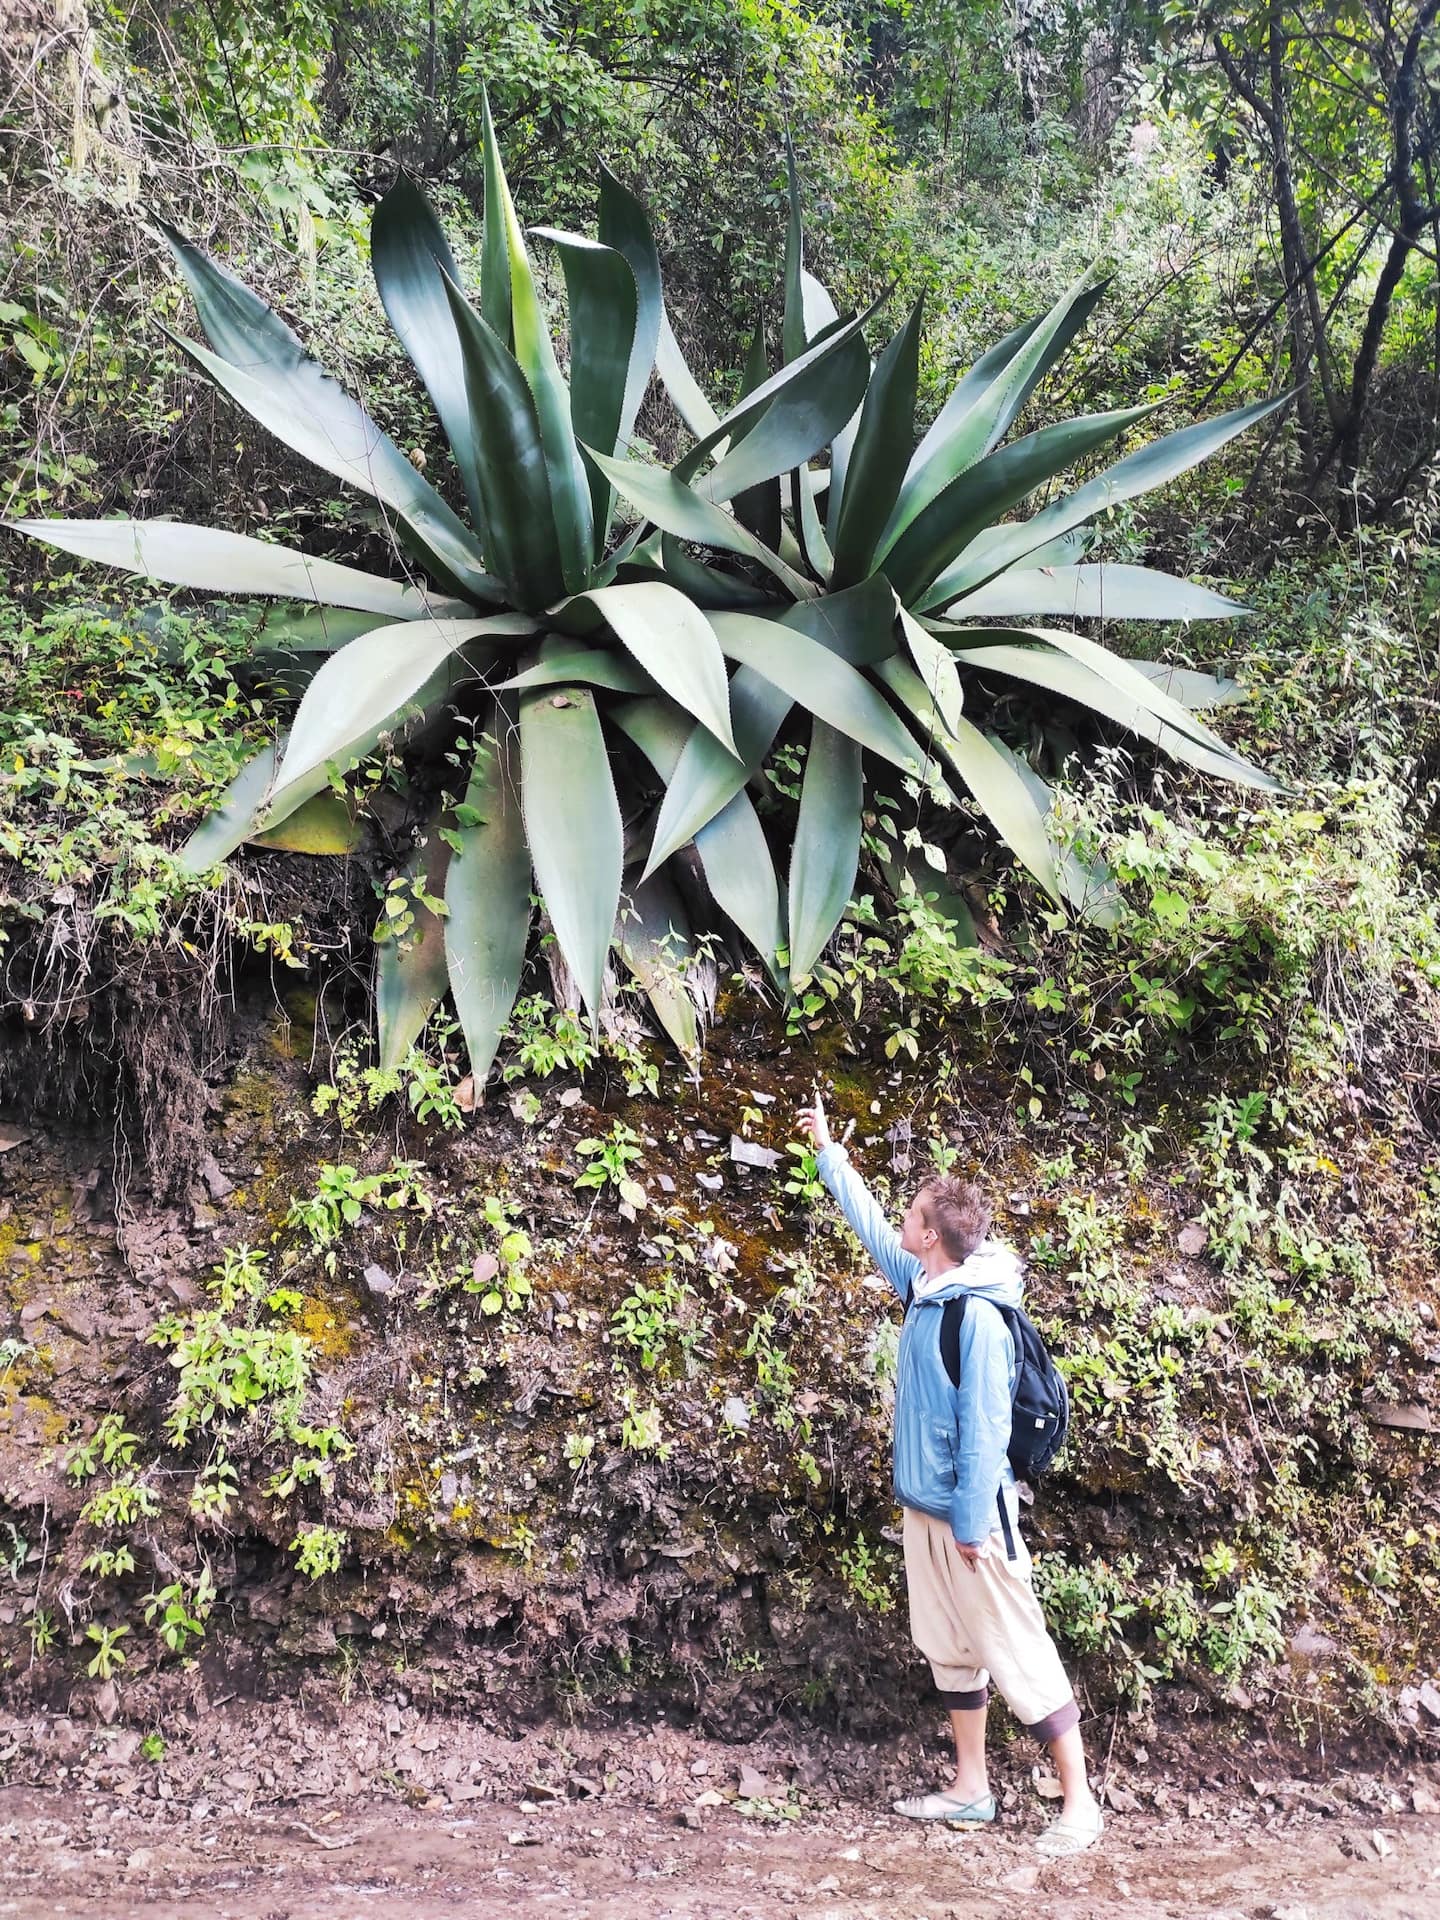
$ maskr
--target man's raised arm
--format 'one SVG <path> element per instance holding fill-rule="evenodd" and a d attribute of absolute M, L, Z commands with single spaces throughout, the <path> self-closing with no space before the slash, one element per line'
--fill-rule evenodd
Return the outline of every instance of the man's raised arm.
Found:
<path fill-rule="evenodd" d="M 866 1185 L 850 1164 L 847 1149 L 832 1139 L 823 1106 L 817 1094 L 814 1105 L 799 1114 L 799 1128 L 814 1144 L 819 1175 L 841 1208 L 845 1218 L 903 1303 L 923 1270 L 919 1261 L 901 1247 L 900 1238 Z"/>

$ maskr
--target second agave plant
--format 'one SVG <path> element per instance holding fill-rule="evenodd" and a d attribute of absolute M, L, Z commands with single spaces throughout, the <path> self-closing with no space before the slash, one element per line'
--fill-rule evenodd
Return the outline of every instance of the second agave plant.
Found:
<path fill-rule="evenodd" d="M 842 315 L 807 268 L 793 164 L 779 363 L 772 371 L 758 331 L 737 402 L 720 414 L 691 375 L 666 316 L 657 251 L 642 203 L 607 170 L 600 180 L 598 238 L 535 227 L 528 237 L 559 256 L 568 302 L 568 367 L 561 371 L 487 115 L 485 206 L 479 290 L 466 289 L 432 208 L 402 174 L 374 215 L 371 258 L 383 306 L 430 396 L 455 458 L 452 506 L 258 297 L 172 227 L 161 229 L 191 290 L 205 340 L 179 344 L 233 401 L 308 461 L 377 501 L 399 562 L 391 578 L 226 531 L 162 521 L 28 521 L 17 529 L 73 553 L 173 585 L 304 603 L 282 631 L 307 683 L 285 731 L 249 763 L 183 851 L 192 870 L 209 870 L 247 842 L 343 854 L 365 842 L 363 787 L 344 780 L 384 740 L 409 739 L 440 799 L 415 829 L 405 934 L 378 940 L 376 999 L 381 1061 L 400 1059 L 448 990 L 480 1084 L 488 1072 L 523 977 L 537 897 L 592 1020 L 616 951 L 682 1051 L 699 1040 L 685 966 L 703 934 L 743 935 L 782 992 L 813 969 L 840 921 L 857 877 L 867 782 L 903 791 L 919 812 L 972 801 L 1041 886 L 1079 911 L 1096 910 L 1095 876 L 1058 852 L 1047 825 L 1049 793 L 1024 760 L 965 713 L 973 685 L 1077 703 L 1197 767 L 1235 782 L 1270 784 L 1199 717 L 1228 695 L 1228 683 L 1125 659 L 1055 620 L 1229 618 L 1244 610 L 1206 590 L 1143 568 L 1085 563 L 1086 531 L 1099 513 L 1185 472 L 1283 401 L 1268 400 L 1148 443 L 1071 489 L 1052 483 L 1145 419 L 1144 407 L 1072 419 L 1011 437 L 1029 396 L 1084 326 L 1104 290 L 1088 276 L 1046 313 L 1004 337 L 959 380 L 927 433 L 914 429 L 922 313 L 918 302 L 871 359 L 877 314 Z M 635 417 L 656 375 L 688 430 L 689 450 L 672 470 L 632 457 Z M 804 749 L 798 808 L 763 818 L 755 803 L 777 743 Z M 1029 517 L 1005 518 L 1043 487 L 1052 497 Z"/>

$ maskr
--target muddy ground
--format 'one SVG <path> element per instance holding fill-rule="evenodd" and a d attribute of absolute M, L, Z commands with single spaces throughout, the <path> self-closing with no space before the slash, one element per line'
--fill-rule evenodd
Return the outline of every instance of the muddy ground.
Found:
<path fill-rule="evenodd" d="M 0 1916 L 106 1915 L 106 1920 L 331 1920 L 570 1914 L 589 1920 L 826 1920 L 1042 1915 L 1061 1920 L 1192 1920 L 1433 1920 L 1440 1911 L 1440 1767 L 1400 1756 L 1366 1767 L 1253 1743 L 1203 1755 L 1180 1734 L 1121 1737 L 1098 1755 L 1110 1811 L 1104 1851 L 1073 1862 L 1041 1863 L 1031 1842 L 1054 1810 L 1033 1748 L 1021 1742 L 997 1752 L 994 1773 L 1003 1819 L 991 1833 L 959 1834 L 912 1826 L 884 1811 L 894 1793 L 940 1771 L 940 1738 L 880 1744 L 792 1733 L 737 1748 L 668 1726 L 547 1727 L 510 1738 L 393 1703 L 360 1702 L 323 1716 L 301 1707 L 219 1703 L 150 1731 L 49 1717 L 4 1723 L 0 1743 Z M 1116 1728 L 1090 1728 L 1097 1750 Z"/>

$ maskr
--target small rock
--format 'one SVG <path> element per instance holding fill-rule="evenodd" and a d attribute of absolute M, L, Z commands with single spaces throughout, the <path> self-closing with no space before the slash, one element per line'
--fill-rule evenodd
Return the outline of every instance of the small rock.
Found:
<path fill-rule="evenodd" d="M 723 1797 L 719 1792 L 713 1789 L 709 1789 L 697 1796 L 693 1804 L 698 1808 L 704 1808 L 723 1805 Z"/>
<path fill-rule="evenodd" d="M 77 1302 L 68 1302 L 56 1309 L 55 1316 L 63 1327 L 78 1339 L 89 1342 L 94 1336 L 96 1327 L 95 1318 L 87 1308 Z"/>
<path fill-rule="evenodd" d="M 1269 1920 L 1309 1920 L 1309 1911 L 1304 1905 L 1279 1905 L 1270 1910 Z"/>
<path fill-rule="evenodd" d="M 106 1726 L 113 1724 L 119 1712 L 120 1700 L 118 1688 L 113 1680 L 107 1680 L 100 1686 L 95 1696 L 95 1710 Z"/>
<path fill-rule="evenodd" d="M 1182 1228 L 1178 1236 L 1178 1244 L 1180 1252 L 1188 1257 L 1196 1257 L 1204 1252 L 1208 1238 L 1205 1226 L 1200 1221 L 1190 1221 Z"/>
<path fill-rule="evenodd" d="M 211 1201 L 218 1203 L 234 1192 L 234 1184 L 219 1166 L 213 1153 L 207 1153 L 199 1159 L 196 1169 Z"/>
<path fill-rule="evenodd" d="M 1415 1814 L 1430 1815 L 1440 1814 L 1440 1798 L 1427 1786 L 1422 1783 L 1414 1788 L 1411 1795 L 1411 1804 Z"/>
<path fill-rule="evenodd" d="M 693 1761 L 690 1768 L 692 1776 L 698 1777 L 708 1773 L 710 1765 L 709 1759 L 702 1756 Z"/>
<path fill-rule="evenodd" d="M 571 1774 L 569 1782 L 570 1787 L 583 1797 L 599 1797 L 602 1792 L 601 1784 L 593 1778 L 577 1774 Z"/>
<path fill-rule="evenodd" d="M 135 1759 L 141 1744 L 141 1736 L 132 1730 L 127 1729 L 121 1731 L 114 1740 L 111 1747 L 111 1754 L 115 1763 L 122 1766 L 127 1766 Z"/>
<path fill-rule="evenodd" d="M 6 1123 L 0 1123 L 0 1154 L 6 1153 L 27 1143 L 32 1137 L 31 1132 L 27 1129 Z"/>
<path fill-rule="evenodd" d="M 1425 1681 L 1418 1690 L 1418 1703 L 1422 1711 L 1434 1722 L 1440 1723 L 1440 1690 L 1432 1681 Z"/>
<path fill-rule="evenodd" d="M 703 1815 L 697 1806 L 690 1806 L 683 1809 L 679 1816 L 679 1822 L 689 1830 L 698 1831 L 703 1829 Z"/>
<path fill-rule="evenodd" d="M 578 1087 L 573 1087 L 565 1090 L 558 1095 L 558 1104 L 566 1110 L 578 1105 L 582 1098 L 582 1090 Z"/>
<path fill-rule="evenodd" d="M 152 1850 L 142 1847 L 131 1852 L 127 1857 L 125 1864 L 125 1870 L 130 1873 L 141 1873 L 149 1870 L 152 1864 L 153 1856 Z"/>
<path fill-rule="evenodd" d="M 507 1834 L 507 1843 L 514 1847 L 523 1847 L 539 1845 L 541 1840 L 538 1835 L 525 1830 L 517 1830 Z"/>
<path fill-rule="evenodd" d="M 1202 1801 L 1195 1793 L 1187 1794 L 1186 1807 L 1187 1818 L 1196 1819 L 1202 1817 L 1204 1810 Z"/>
<path fill-rule="evenodd" d="M 22 1333 L 27 1333 L 43 1318 L 54 1311 L 52 1303 L 47 1300 L 32 1300 L 25 1303 L 20 1312 L 20 1325 Z"/>
<path fill-rule="evenodd" d="M 1368 1837 L 1376 1858 L 1382 1861 L 1390 1856 L 1394 1849 L 1392 1841 L 1384 1830 L 1377 1829 L 1371 1831 Z"/>
<path fill-rule="evenodd" d="M 1036 1866 L 1025 1865 L 1014 1869 L 1001 1877 L 1000 1884 L 1010 1890 L 1024 1892 L 1032 1891 L 1039 1880 L 1039 1870 Z"/>
<path fill-rule="evenodd" d="M 732 1134 L 730 1142 L 730 1158 L 733 1163 L 766 1171 L 773 1171 L 782 1161 L 782 1155 L 775 1150 L 747 1140 L 738 1135 Z"/>
<path fill-rule="evenodd" d="M 672 1176 L 663 1172 L 658 1172 L 655 1177 L 657 1183 L 663 1192 L 672 1196 L 677 1190 L 676 1183 Z"/>
<path fill-rule="evenodd" d="M 445 1788 L 447 1798 L 453 1805 L 476 1800 L 483 1797 L 484 1790 L 482 1786 L 473 1782 L 451 1782 Z"/>
<path fill-rule="evenodd" d="M 456 1085 L 454 1091 L 455 1102 L 459 1110 L 464 1114 L 472 1113 L 477 1105 L 477 1095 L 474 1074 L 466 1074 Z"/>
<path fill-rule="evenodd" d="M 742 1764 L 739 1771 L 739 1792 L 743 1798 L 763 1798 L 770 1792 L 770 1786 L 766 1776 L 747 1764 Z"/>
<path fill-rule="evenodd" d="M 738 1396 L 731 1395 L 724 1403 L 721 1410 L 722 1422 L 731 1429 L 743 1432 L 748 1431 L 751 1423 L 750 1411 L 747 1403 Z"/>
<path fill-rule="evenodd" d="M 1106 1781 L 1104 1793 L 1107 1804 L 1116 1811 L 1133 1813 L 1139 1810 L 1139 1802 L 1136 1795 L 1128 1789 L 1114 1782 Z"/>
<path fill-rule="evenodd" d="M 1063 1797 L 1063 1788 L 1058 1778 L 1052 1775 L 1038 1775 L 1035 1780 L 1036 1791 L 1043 1799 L 1056 1800 Z"/>
<path fill-rule="evenodd" d="M 383 1297 L 394 1292 L 398 1283 L 396 1279 L 378 1264 L 371 1264 L 364 1269 L 363 1277 L 365 1285 L 371 1294 Z"/>
<path fill-rule="evenodd" d="M 708 1192 L 718 1192 L 724 1189 L 724 1181 L 722 1175 L 716 1174 L 698 1173 L 696 1177 L 697 1183 Z"/>

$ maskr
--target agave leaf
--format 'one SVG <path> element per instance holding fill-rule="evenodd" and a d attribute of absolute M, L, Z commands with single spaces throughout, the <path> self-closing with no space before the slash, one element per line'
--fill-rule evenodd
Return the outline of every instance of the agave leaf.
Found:
<path fill-rule="evenodd" d="M 1288 393 L 1275 399 L 1257 402 L 1164 436 L 1120 460 L 1115 466 L 1025 521 L 992 527 L 981 533 L 924 595 L 915 610 L 921 612 L 947 604 L 1117 504 L 1151 491 L 1204 461 L 1230 440 L 1289 402 Z"/>
<path fill-rule="evenodd" d="M 628 900 L 622 903 L 616 924 L 615 941 L 627 966 L 646 997 L 661 1026 L 684 1057 L 692 1060 L 699 1050 L 699 1029 L 695 1002 L 685 984 L 684 966 L 694 960 L 694 943 L 681 902 L 665 876 L 659 875 L 635 887 Z"/>
<path fill-rule="evenodd" d="M 600 241 L 620 253 L 630 265 L 636 286 L 637 313 L 616 450 L 629 438 L 655 367 L 663 310 L 660 265 L 648 217 L 641 202 L 602 163 L 598 228 Z"/>
<path fill-rule="evenodd" d="M 334 856 L 348 854 L 362 845 L 366 837 L 363 824 L 354 818 L 342 796 L 323 790 L 300 805 L 284 821 L 251 836 L 253 844 L 304 854 Z"/>
<path fill-rule="evenodd" d="M 233 778 L 223 795 L 181 848 L 176 860 L 182 872 L 199 875 L 220 864 L 251 835 L 273 782 L 279 744 L 269 744 L 253 755 Z M 316 792 L 327 783 L 322 769 L 310 791 Z"/>
<path fill-rule="evenodd" d="M 489 107 L 488 90 L 482 87 L 482 145 L 484 180 L 480 300 L 481 316 L 507 350 L 513 347 L 507 205 L 509 197 Z"/>
<path fill-rule="evenodd" d="M 214 592 L 276 596 L 328 606 L 358 609 L 399 620 L 468 612 L 470 603 L 448 600 L 358 569 L 244 536 L 198 525 L 160 520 L 76 520 L 4 521 L 6 527 L 74 555 L 165 583 Z"/>
<path fill-rule="evenodd" d="M 842 588 L 869 576 L 879 541 L 897 498 L 911 454 L 923 297 L 916 300 L 909 316 L 881 354 L 865 392 L 857 435 L 849 466 L 849 482 L 834 536 L 835 567 L 831 578 L 832 588 Z"/>
<path fill-rule="evenodd" d="M 1073 659 L 1113 686 L 1118 692 L 1150 711 L 1159 720 L 1223 754 L 1233 753 L 1226 742 L 1184 704 L 1175 699 L 1131 661 L 1086 637 L 1061 628 L 961 628 L 951 643 L 984 651 L 995 645 L 1024 651 L 1053 649 Z"/>
<path fill-rule="evenodd" d="M 691 840 L 757 773 L 793 700 L 760 673 L 742 667 L 730 680 L 730 698 L 733 726 L 739 757 L 730 754 L 707 729 L 697 725 L 689 737 L 667 790 L 654 831 L 646 875 L 656 871 L 671 854 Z"/>
<path fill-rule="evenodd" d="M 665 582 L 645 582 L 598 589 L 575 598 L 599 612 L 630 654 L 661 689 L 709 729 L 729 752 L 737 751 L 732 733 L 725 659 L 705 615 L 681 592 Z"/>
<path fill-rule="evenodd" d="M 601 243 L 548 227 L 536 227 L 533 233 L 552 242 L 560 253 L 568 294 L 570 351 L 569 381 L 572 428 L 579 440 L 613 454 L 622 454 L 628 427 L 623 415 L 634 350 L 639 299 L 633 271 L 624 255 Z M 603 551 L 608 535 L 614 494 L 606 478 L 592 467 L 590 481 L 596 554 Z"/>
<path fill-rule="evenodd" d="M 709 889 L 722 910 L 752 946 L 781 993 L 788 992 L 788 977 L 778 958 L 783 936 L 779 882 L 764 831 L 750 795 L 741 789 L 693 837 Z"/>
<path fill-rule="evenodd" d="M 1152 405 L 1068 420 L 1023 437 L 971 466 L 931 500 L 897 539 L 882 544 L 881 564 L 902 599 L 911 604 L 970 541 L 1004 512 L 1053 477 L 1153 412 Z"/>
<path fill-rule="evenodd" d="M 804 633 L 739 613 L 718 613 L 708 617 L 727 656 L 765 676 L 795 701 L 908 774 L 920 777 L 922 760 L 909 733 L 877 691 L 844 659 Z"/>
<path fill-rule="evenodd" d="M 953 480 L 997 447 L 1045 371 L 1059 359 L 1097 304 L 1106 284 L 1089 284 L 1088 274 L 1072 285 L 1043 320 L 1014 332 L 962 380 L 911 460 L 882 544 L 886 549 Z"/>
<path fill-rule="evenodd" d="M 612 652 L 566 639 L 536 663 L 510 678 L 494 685 L 494 692 L 531 691 L 574 683 L 635 695 L 647 693 L 652 688 L 648 677 L 628 661 Z"/>
<path fill-rule="evenodd" d="M 513 709 L 501 702 L 494 721 L 477 746 L 465 803 L 474 824 L 458 825 L 445 884 L 446 918 L 444 936 L 450 985 L 477 1089 L 485 1084 L 520 985 L 530 924 L 530 862 L 520 798 Z"/>
<path fill-rule="evenodd" d="M 445 282 L 459 283 L 460 276 L 443 229 L 422 193 L 402 169 L 374 213 L 371 229 L 371 265 L 386 314 L 431 397 L 455 458 L 481 547 L 488 543 L 479 469 L 485 456 L 467 395 L 464 362 Z"/>
<path fill-rule="evenodd" d="M 894 654 L 895 596 L 882 576 L 873 577 L 839 593 L 827 594 L 790 610 L 780 625 L 804 633 L 854 667 L 873 666 Z"/>
<path fill-rule="evenodd" d="M 1135 669 L 1153 682 L 1165 693 L 1193 712 L 1243 702 L 1249 697 L 1248 689 L 1236 679 L 1150 661 L 1131 660 Z"/>
<path fill-rule="evenodd" d="M 850 419 L 832 438 L 827 513 L 827 547 L 831 533 L 838 522 L 847 471 L 858 431 L 861 410 L 858 406 Z M 802 300 L 806 337 L 812 343 L 839 320 L 837 310 L 828 290 L 812 275 L 802 269 L 801 280 Z M 822 571 L 828 574 L 828 561 Z M 807 550 L 813 551 L 807 539 Z"/>
<path fill-rule="evenodd" d="M 366 752 L 402 709 L 413 704 L 425 705 L 448 685 L 475 674 L 456 650 L 483 635 L 508 636 L 534 629 L 521 616 L 497 616 L 485 619 L 410 622 L 373 629 L 325 660 L 306 692 L 293 721 L 285 754 L 276 775 L 276 794 L 328 764 Z"/>
<path fill-rule="evenodd" d="M 655 363 L 663 384 L 686 426 L 699 438 L 712 434 L 718 425 L 719 417 L 690 370 L 672 328 L 667 314 L 662 313 L 657 340 Z"/>
<path fill-rule="evenodd" d="M 267 369 L 253 376 L 193 341 L 161 329 L 258 423 L 308 461 L 382 502 L 394 514 L 405 540 L 436 578 L 471 604 L 492 605 L 504 599 L 503 589 L 483 568 L 483 553 L 467 528 L 340 386 L 307 361 L 316 381 L 285 382 Z"/>
<path fill-rule="evenodd" d="M 813 723 L 790 867 L 789 904 L 789 951 L 792 977 L 808 978 L 838 925 L 853 891 L 859 856 L 864 783 L 860 745 L 819 719 Z"/>
<path fill-rule="evenodd" d="M 1151 698 L 1143 703 L 1097 671 L 1062 652 L 1048 647 L 998 645 L 956 650 L 957 657 L 978 668 L 1043 687 L 1083 705 L 1157 745 L 1177 759 L 1229 781 L 1266 791 L 1278 791 L 1280 783 L 1221 744 L 1211 746 L 1195 736 L 1199 724 L 1185 709 L 1185 726 L 1158 717 L 1154 709 L 1159 690 L 1151 688 Z"/>
<path fill-rule="evenodd" d="M 1072 847 L 1062 847 L 1051 833 L 1051 844 L 1064 897 L 1073 909 L 1090 924 L 1112 927 L 1118 923 L 1123 911 L 1123 902 L 1111 871 L 1103 861 L 1086 861 Z M 1024 759 L 1003 742 L 991 736 L 991 743 L 1012 765 L 1034 800 L 1037 808 L 1048 824 L 1054 805 L 1053 790 Z"/>
<path fill-rule="evenodd" d="M 773 390 L 757 422 L 696 485 L 706 498 L 722 503 L 802 464 L 831 442 L 836 431 L 846 423 L 864 395 L 869 368 L 868 356 L 858 331 L 840 332 L 768 380 L 740 405 L 746 408 L 757 404 L 768 388 Z"/>
<path fill-rule="evenodd" d="M 305 353 L 293 332 L 261 299 L 167 224 L 157 223 L 190 287 L 202 325 L 215 353 L 179 338 L 178 343 L 254 418 L 312 463 L 383 501 L 397 514 L 427 558 L 457 591 L 485 602 L 498 597 L 484 572 L 480 546 L 468 529 L 354 399 Z"/>
<path fill-rule="evenodd" d="M 556 599 L 566 578 L 552 502 L 552 477 L 535 400 L 523 368 L 449 280 L 445 283 L 461 343 L 470 402 L 486 457 L 480 474 L 493 560 L 523 605 L 539 608 Z"/>
<path fill-rule="evenodd" d="M 674 469 L 678 478 L 694 484 L 707 498 L 722 502 L 736 493 L 798 465 L 823 447 L 863 396 L 869 364 L 860 330 L 881 303 L 877 301 L 867 312 L 838 325 L 799 356 L 746 392 Z M 719 464 L 701 480 L 694 480 L 706 459 L 717 455 Z M 721 455 L 720 442 L 729 442 L 729 451 Z"/>
<path fill-rule="evenodd" d="M 666 534 L 704 546 L 740 553 L 756 560 L 785 585 L 797 599 L 813 598 L 818 589 L 762 543 L 721 507 L 714 505 L 665 469 L 632 461 L 614 461 L 588 448 L 587 454 L 626 499 Z"/>
<path fill-rule="evenodd" d="M 1064 897 L 1047 822 L 1001 744 L 963 718 L 954 730 L 944 728 L 926 687 L 912 668 L 897 657 L 876 670 L 914 721 L 927 746 L 964 785 L 1014 853 L 1056 901 Z"/>
<path fill-rule="evenodd" d="M 782 356 L 785 363 L 799 359 L 806 349 L 807 335 L 803 282 L 804 270 L 804 232 L 799 179 L 792 137 L 787 130 L 785 141 L 788 201 L 785 259 L 785 300 L 782 327 Z"/>
<path fill-rule="evenodd" d="M 1149 568 L 1109 563 L 1082 565 L 1016 567 L 945 608 L 946 618 L 1056 616 L 1094 619 L 1180 621 L 1249 617 L 1251 610 L 1203 586 Z"/>
<path fill-rule="evenodd" d="M 952 732 L 956 730 L 963 707 L 963 692 L 954 659 L 944 646 L 896 600 L 896 604 L 902 632 L 911 658 L 944 725 Z"/>
<path fill-rule="evenodd" d="M 382 925 L 377 931 L 375 998 L 378 1035 L 378 1066 L 382 1072 L 396 1070 L 410 1051 L 445 992 L 448 980 L 444 922 L 433 910 L 416 898 L 412 904 L 414 926 L 400 937 Z M 426 895 L 437 899 L 443 894 L 450 849 L 438 832 L 443 815 L 437 810 L 404 870 L 409 880 L 422 884 Z"/>
<path fill-rule="evenodd" d="M 757 610 L 772 604 L 765 592 L 748 580 L 707 566 L 686 553 L 680 541 L 668 532 L 659 536 L 663 563 L 663 576 L 703 609 L 730 610 Z"/>
<path fill-rule="evenodd" d="M 1170 696 L 1153 677 L 1140 671 L 1136 664 L 1087 637 L 1065 629 L 980 627 L 960 629 L 954 643 L 985 651 L 995 645 L 1024 652 L 1054 650 L 1074 660 L 1155 716 L 1157 720 L 1224 755 L 1239 758 L 1222 738 L 1186 705 Z"/>
<path fill-rule="evenodd" d="M 540 303 L 521 228 L 506 181 L 488 111 L 483 115 L 483 138 L 486 149 L 487 228 L 490 190 L 494 187 L 498 220 L 504 231 L 510 274 L 510 314 L 514 358 L 529 384 L 548 476 L 552 514 L 565 586 L 574 593 L 587 584 L 596 547 L 589 483 L 572 424 L 570 393 L 561 374 Z M 487 514 L 493 509 L 487 495 Z"/>
<path fill-rule="evenodd" d="M 834 566 L 834 557 L 818 510 L 818 495 L 828 483 L 828 476 L 817 474 L 805 463 L 794 472 L 792 483 L 792 508 L 799 531 L 801 549 L 806 562 L 822 580 L 830 581 Z"/>
<path fill-rule="evenodd" d="M 588 689 L 572 684 L 564 688 L 522 694 L 520 708 L 522 795 L 525 824 L 536 878 L 561 949 L 595 1025 L 601 1003 L 605 966 L 619 902 L 623 854 L 623 825 L 594 696 Z"/>
<path fill-rule="evenodd" d="M 708 888 L 718 905 L 752 945 L 782 992 L 787 987 L 777 956 L 783 936 L 778 880 L 764 832 L 749 795 L 740 788 L 693 836 Z M 668 791 L 674 781 L 690 737 L 703 735 L 678 708 L 663 700 L 635 700 L 616 709 L 614 718 L 650 761 Z M 774 690 L 757 678 L 757 685 L 772 695 Z"/>
<path fill-rule="evenodd" d="M 769 546 L 777 549 L 782 537 L 782 512 L 781 489 L 778 479 L 767 479 L 753 488 L 737 492 L 733 497 L 732 508 L 738 520 Z M 745 398 L 759 388 L 769 377 L 762 317 L 753 334 L 742 371 L 740 397 Z M 742 437 L 752 428 L 747 426 L 737 437 Z"/>

